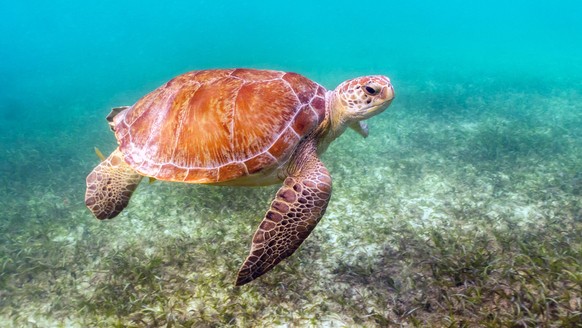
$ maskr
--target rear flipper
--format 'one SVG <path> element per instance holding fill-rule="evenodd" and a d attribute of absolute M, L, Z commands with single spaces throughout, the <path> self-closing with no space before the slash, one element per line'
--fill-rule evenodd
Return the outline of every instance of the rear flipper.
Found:
<path fill-rule="evenodd" d="M 85 204 L 97 219 L 110 219 L 116 216 L 127 206 L 132 195 L 142 178 L 141 176 L 123 160 L 123 155 L 117 148 L 108 158 L 103 161 L 87 176 L 86 181 L 87 186 L 85 198 Z"/>

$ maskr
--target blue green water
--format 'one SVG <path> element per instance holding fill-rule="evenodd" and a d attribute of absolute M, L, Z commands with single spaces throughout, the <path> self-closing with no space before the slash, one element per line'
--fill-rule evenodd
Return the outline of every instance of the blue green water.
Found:
<path fill-rule="evenodd" d="M 393 79 L 401 98 L 413 94 L 405 87 L 429 81 L 439 82 L 455 80 L 461 83 L 476 83 L 489 80 L 502 85 L 532 88 L 579 87 L 582 74 L 582 7 L 577 1 L 558 1 L 550 5 L 544 1 L 492 1 L 470 4 L 463 1 L 382 1 L 357 4 L 343 1 L 293 2 L 244 1 L 230 2 L 217 1 L 129 2 L 105 1 L 82 3 L 71 1 L 31 1 L 13 2 L 3 1 L 0 6 L 0 124 L 4 141 L 20 136 L 25 139 L 39 135 L 58 143 L 61 138 L 78 138 L 69 130 L 76 127 L 89 128 L 85 136 L 104 127 L 100 120 L 111 106 L 132 103 L 142 95 L 175 75 L 190 70 L 221 67 L 250 67 L 286 70 L 299 72 L 331 88 L 347 78 L 365 74 L 387 74 Z M 76 150 L 80 152 L 93 145 L 79 144 Z"/>
<path fill-rule="evenodd" d="M 208 1 L 136 2 L 99 1 L 94 3 L 25 1 L 0 3 L 0 43 L 2 102 L 13 101 L 38 113 L 47 114 L 38 103 L 86 103 L 90 106 L 108 104 L 128 94 L 127 102 L 174 75 L 188 70 L 215 67 L 258 67 L 298 71 L 332 86 L 345 76 L 356 73 L 389 73 L 400 84 L 434 75 L 501 78 L 578 81 L 582 71 L 581 6 L 577 1 L 558 1 L 550 5 L 543 1 L 493 1 L 471 4 L 461 1 L 381 1 L 361 4 L 333 1 L 276 3 L 265 1 L 213 2 Z"/>
<path fill-rule="evenodd" d="M 414 134 L 403 127 L 371 130 L 371 143 L 379 148 L 365 151 L 403 157 L 431 152 L 447 158 L 466 157 L 471 166 L 505 174 L 512 169 L 497 167 L 496 159 L 505 160 L 518 154 L 535 157 L 543 167 L 546 153 L 567 157 L 568 170 L 555 175 L 555 185 L 573 195 L 580 195 L 581 154 L 572 152 L 582 144 L 582 19 L 582 2 L 569 0 L 551 2 L 538 0 L 494 1 L 278 1 L 31 1 L 0 1 L 0 178 L 1 208 L 10 208 L 9 212 L 0 211 L 2 245 L 10 248 L 15 229 L 26 235 L 29 224 L 53 223 L 64 230 L 75 230 L 75 220 L 94 220 L 83 206 L 84 178 L 97 162 L 93 146 L 109 153 L 116 145 L 105 119 L 111 107 L 132 104 L 143 95 L 180 73 L 198 69 L 244 67 L 284 70 L 300 73 L 332 89 L 345 79 L 368 74 L 390 75 L 397 94 L 389 113 L 375 119 L 381 127 L 389 126 L 388 119 L 415 122 L 415 117 L 454 128 L 462 123 L 472 126 L 489 117 L 488 111 L 504 116 L 502 123 L 486 131 L 468 136 L 465 150 L 431 147 L 437 139 L 442 141 L 456 133 L 446 130 L 436 136 L 415 125 Z M 341 154 L 353 154 L 339 146 L 328 158 L 336 175 L 342 176 Z M 398 155 L 385 150 L 380 140 L 402 140 Z M 531 132 L 528 136 L 503 135 L 523 126 Z M 353 152 L 355 160 L 365 161 L 358 152 Z M 530 107 L 537 106 L 535 114 L 527 114 Z M 360 179 L 344 172 L 344 178 Z M 56 204 L 48 210 L 46 203 Z"/>

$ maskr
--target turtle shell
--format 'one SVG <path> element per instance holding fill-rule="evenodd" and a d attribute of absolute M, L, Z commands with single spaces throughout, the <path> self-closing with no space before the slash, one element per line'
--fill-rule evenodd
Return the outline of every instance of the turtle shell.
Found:
<path fill-rule="evenodd" d="M 276 167 L 288 160 L 301 140 L 313 132 L 325 117 L 325 88 L 318 84 L 298 74 L 275 71 L 244 69 L 208 70 L 190 72 L 176 77 L 139 100 L 131 107 L 113 118 L 113 128 L 126 162 L 141 174 L 162 180 L 198 183 L 215 183 L 228 181 Z"/>

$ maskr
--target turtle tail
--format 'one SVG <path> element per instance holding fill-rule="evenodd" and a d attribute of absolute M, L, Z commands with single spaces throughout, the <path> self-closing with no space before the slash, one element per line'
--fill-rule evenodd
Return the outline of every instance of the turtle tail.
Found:
<path fill-rule="evenodd" d="M 139 174 L 124 161 L 122 153 L 117 148 L 110 156 L 103 161 L 87 176 L 86 181 L 87 187 L 85 197 L 85 204 L 98 220 L 110 219 L 116 216 L 127 206 L 132 195 L 142 178 Z"/>

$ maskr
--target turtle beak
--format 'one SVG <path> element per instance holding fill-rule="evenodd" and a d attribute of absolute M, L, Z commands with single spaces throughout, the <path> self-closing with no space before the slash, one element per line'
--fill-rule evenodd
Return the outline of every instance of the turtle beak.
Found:
<path fill-rule="evenodd" d="M 384 87 L 380 94 L 384 97 L 379 96 L 376 101 L 373 105 L 365 109 L 361 119 L 367 119 L 371 117 L 379 114 L 389 107 L 394 97 L 394 92 L 392 86 L 388 87 Z"/>
<path fill-rule="evenodd" d="M 369 117 L 382 113 L 386 108 L 388 108 L 395 96 L 393 85 L 388 81 L 387 85 L 383 86 L 378 97 L 378 103 L 369 110 Z"/>
<path fill-rule="evenodd" d="M 389 84 L 387 86 L 383 87 L 381 93 L 382 99 L 384 99 L 389 102 L 388 105 L 394 99 L 395 95 L 394 89 L 392 84 L 389 81 Z"/>

